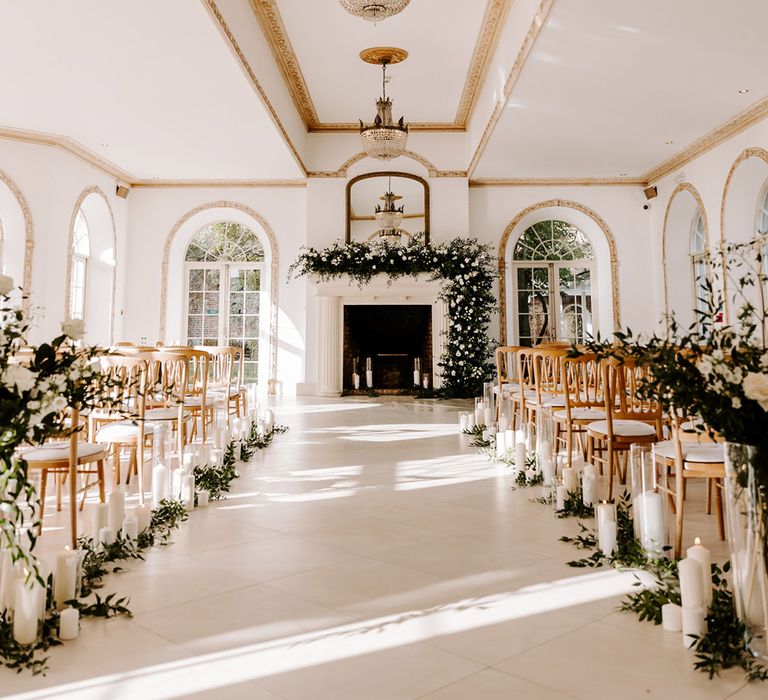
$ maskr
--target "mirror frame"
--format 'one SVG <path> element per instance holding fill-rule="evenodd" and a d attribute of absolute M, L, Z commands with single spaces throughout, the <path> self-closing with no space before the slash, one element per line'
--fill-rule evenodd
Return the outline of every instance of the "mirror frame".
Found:
<path fill-rule="evenodd" d="M 417 175 L 405 172 L 387 171 L 376 171 L 378 172 L 365 173 L 354 177 L 346 184 L 346 222 L 345 243 L 351 243 L 351 190 L 353 185 L 357 182 L 375 177 L 401 177 L 417 181 L 421 183 L 424 189 L 424 239 L 425 245 L 430 245 L 430 196 L 429 183 L 423 178 Z"/>

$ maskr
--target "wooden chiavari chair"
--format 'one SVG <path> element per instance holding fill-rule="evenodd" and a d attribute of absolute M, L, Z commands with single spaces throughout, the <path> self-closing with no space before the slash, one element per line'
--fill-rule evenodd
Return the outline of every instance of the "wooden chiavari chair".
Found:
<path fill-rule="evenodd" d="M 187 359 L 189 365 L 187 378 L 188 382 L 184 400 L 184 407 L 193 414 L 193 423 L 191 437 L 195 439 L 197 432 L 197 416 L 201 418 L 201 436 L 203 443 L 206 441 L 208 428 L 213 428 L 216 400 L 208 392 L 208 384 L 210 368 L 210 354 L 203 350 L 185 346 L 162 346 L 163 351 L 183 354 Z"/>
<path fill-rule="evenodd" d="M 187 356 L 183 353 L 163 349 L 148 353 L 149 372 L 148 393 L 148 405 L 145 414 L 147 422 L 167 422 L 176 432 L 178 454 L 181 461 L 185 445 L 189 442 L 192 432 L 187 426 L 193 417 L 192 410 L 186 406 L 186 399 L 189 383 L 189 364 Z"/>
<path fill-rule="evenodd" d="M 632 444 L 652 444 L 662 439 L 662 411 L 657 401 L 639 398 L 637 390 L 639 383 L 648 370 L 630 358 L 602 360 L 602 366 L 606 419 L 587 423 L 587 460 L 600 466 L 603 471 L 607 469 L 609 477 L 608 494 L 612 498 L 614 472 L 618 473 L 621 483 L 625 483 L 629 450 Z"/>
<path fill-rule="evenodd" d="M 502 402 L 508 395 L 512 403 L 512 413 L 513 419 L 512 430 L 517 427 L 518 416 L 520 408 L 520 401 L 519 394 L 520 384 L 517 374 L 518 365 L 517 358 L 517 353 L 521 348 L 517 346 L 503 346 L 497 348 L 495 354 L 497 374 L 497 381 L 496 392 L 497 396 L 496 409 L 496 419 L 500 419 Z"/>
<path fill-rule="evenodd" d="M 194 349 L 206 351 L 210 356 L 210 369 L 211 373 L 208 383 L 208 390 L 211 396 L 224 402 L 227 424 L 229 428 L 230 415 L 240 416 L 245 414 L 246 390 L 242 384 L 242 380 L 244 368 L 244 356 L 241 348 L 230 346 L 199 346 Z"/>

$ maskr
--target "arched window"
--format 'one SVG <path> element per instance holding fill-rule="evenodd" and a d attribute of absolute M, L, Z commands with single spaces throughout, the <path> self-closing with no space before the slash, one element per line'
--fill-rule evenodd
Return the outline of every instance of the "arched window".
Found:
<path fill-rule="evenodd" d="M 595 314 L 593 310 L 592 287 L 594 280 L 594 256 L 592 246 L 580 230 L 566 221 L 548 220 L 534 224 L 523 232 L 514 248 L 512 265 L 514 304 L 516 311 L 516 343 L 525 346 L 534 346 L 544 341 L 561 340 L 571 342 L 581 342 L 595 335 L 597 331 Z"/>
<path fill-rule="evenodd" d="M 5 234 L 2 219 L 0 219 L 0 273 L 6 274 L 5 246 Z"/>
<path fill-rule="evenodd" d="M 704 320 L 704 315 L 709 309 L 709 272 L 707 258 L 707 239 L 704 221 L 700 210 L 697 210 L 692 223 L 690 234 L 690 253 L 692 268 L 693 290 L 694 299 L 693 308 L 696 312 L 696 320 L 697 324 Z"/>
<path fill-rule="evenodd" d="M 244 348 L 244 381 L 258 381 L 260 319 L 265 315 L 262 311 L 262 282 L 264 274 L 264 251 L 258 237 L 252 230 L 236 222 L 218 222 L 203 228 L 191 239 L 186 252 L 186 342 L 190 345 L 230 345 Z"/>
<path fill-rule="evenodd" d="M 72 256 L 72 280 L 70 289 L 69 316 L 74 319 L 85 319 L 85 306 L 88 266 L 88 259 L 90 255 L 90 236 L 87 221 L 81 208 L 76 216 L 73 233 Z"/>

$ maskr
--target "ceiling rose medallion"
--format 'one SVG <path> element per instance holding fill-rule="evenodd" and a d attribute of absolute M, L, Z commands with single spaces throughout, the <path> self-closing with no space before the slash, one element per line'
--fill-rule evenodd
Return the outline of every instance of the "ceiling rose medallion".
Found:
<path fill-rule="evenodd" d="M 364 151 L 368 156 L 381 160 L 390 160 L 402 155 L 406 149 L 408 134 L 408 128 L 402 116 L 396 124 L 392 116 L 392 100 L 386 96 L 386 69 L 389 64 L 401 62 L 409 55 L 405 50 L 391 47 L 375 47 L 361 52 L 360 57 L 366 62 L 381 65 L 383 74 L 382 87 L 382 97 L 377 100 L 377 113 L 373 123 L 369 125 L 365 124 L 360 119 L 360 130 L 361 144 Z"/>
<path fill-rule="evenodd" d="M 408 6 L 410 0 L 340 0 L 341 6 L 351 14 L 372 22 L 378 22 L 399 13 Z"/>

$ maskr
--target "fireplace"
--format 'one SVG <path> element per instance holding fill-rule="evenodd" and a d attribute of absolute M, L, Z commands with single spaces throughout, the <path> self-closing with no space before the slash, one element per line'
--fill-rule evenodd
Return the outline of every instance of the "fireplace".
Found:
<path fill-rule="evenodd" d="M 417 360 L 421 377 L 429 375 L 429 386 L 432 386 L 433 367 L 432 330 L 432 309 L 431 305 L 409 304 L 384 304 L 366 305 L 357 304 L 343 306 L 343 390 L 355 393 L 354 374 L 360 376 L 358 391 L 365 393 L 371 388 L 380 393 L 397 393 L 413 389 L 415 384 L 414 369 Z M 372 380 L 372 386 L 368 387 L 368 379 Z"/>

